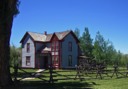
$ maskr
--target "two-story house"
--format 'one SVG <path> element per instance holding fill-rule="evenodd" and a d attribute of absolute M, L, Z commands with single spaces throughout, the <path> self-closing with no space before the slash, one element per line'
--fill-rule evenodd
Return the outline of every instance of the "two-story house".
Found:
<path fill-rule="evenodd" d="M 52 34 L 47 34 L 47 32 L 42 33 L 44 34 L 32 32 L 26 32 L 24 36 L 23 37 L 20 42 L 22 45 L 22 68 L 48 68 L 48 67 L 52 62 L 52 66 L 55 68 L 73 68 L 78 64 L 79 48 L 79 41 L 74 32 L 70 30 L 71 31 L 57 32 L 56 32 Z"/>

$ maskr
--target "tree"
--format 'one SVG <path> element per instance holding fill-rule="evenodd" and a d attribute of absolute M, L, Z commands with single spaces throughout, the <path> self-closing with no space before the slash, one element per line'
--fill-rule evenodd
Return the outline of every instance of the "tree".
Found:
<path fill-rule="evenodd" d="M 11 32 L 13 21 L 14 15 L 15 17 L 18 13 L 18 9 L 19 1 L 17 0 L 0 0 L 0 53 L 1 51 L 0 56 L 0 86 L 4 86 L 2 87 L 10 85 L 13 83 L 11 78 L 10 71 L 9 63 L 10 57 L 10 40 Z"/>
<path fill-rule="evenodd" d="M 115 55 L 116 51 L 112 43 L 110 42 L 106 48 L 106 50 L 105 54 L 106 58 L 105 57 L 106 60 L 105 61 L 110 64 L 114 63 L 112 61 L 112 59 L 115 59 Z"/>
<path fill-rule="evenodd" d="M 112 64 L 116 62 L 114 61 L 118 61 L 120 60 L 116 60 L 120 58 L 117 56 L 118 54 L 113 45 L 111 41 L 107 40 L 103 39 L 105 38 L 99 33 L 101 32 L 97 32 L 95 39 L 93 53 L 94 56 L 98 62 L 102 62 L 105 61 L 107 63 Z"/>
<path fill-rule="evenodd" d="M 120 63 L 121 63 L 121 62 L 122 53 L 121 53 L 119 49 L 117 53 L 117 57 L 115 61 L 115 62 Z"/>
<path fill-rule="evenodd" d="M 128 67 L 128 54 L 122 54 L 121 60 L 121 64 L 126 66 L 127 65 Z"/>
<path fill-rule="evenodd" d="M 80 39 L 80 31 L 77 27 L 74 31 L 75 34 L 78 39 Z"/>
<path fill-rule="evenodd" d="M 104 55 L 106 43 L 102 35 L 101 35 L 99 31 L 98 31 L 96 35 L 94 45 L 93 54 L 95 58 L 96 58 L 98 62 L 100 62 L 105 59 L 105 53 Z"/>
<path fill-rule="evenodd" d="M 80 39 L 81 43 L 80 45 L 82 49 L 82 50 L 86 56 L 91 57 L 92 57 L 92 53 L 93 47 L 92 43 L 93 39 L 92 40 L 88 29 L 89 28 L 85 28 L 85 31 L 83 33 L 81 39 L 80 37 L 81 41 Z"/>
<path fill-rule="evenodd" d="M 16 66 L 14 65 L 20 64 L 21 58 L 21 48 L 17 48 L 13 45 L 14 46 L 10 46 L 10 65 L 12 66 Z"/>

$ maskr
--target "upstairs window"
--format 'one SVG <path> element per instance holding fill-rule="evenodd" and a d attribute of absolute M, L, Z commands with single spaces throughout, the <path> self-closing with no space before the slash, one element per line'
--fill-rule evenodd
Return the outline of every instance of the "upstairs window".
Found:
<path fill-rule="evenodd" d="M 59 43 L 60 42 L 56 41 L 56 51 L 60 50 L 59 49 Z"/>
<path fill-rule="evenodd" d="M 30 66 L 31 65 L 30 60 L 30 56 L 26 56 L 26 66 Z"/>
<path fill-rule="evenodd" d="M 26 48 L 27 52 L 30 52 L 30 43 L 27 43 L 27 50 Z"/>
<path fill-rule="evenodd" d="M 68 45 L 68 50 L 71 51 L 72 51 L 72 42 L 69 42 Z"/>
<path fill-rule="evenodd" d="M 52 44 L 52 51 L 58 51 L 59 49 L 59 42 L 57 41 L 53 41 Z"/>
<path fill-rule="evenodd" d="M 68 58 L 68 66 L 72 66 L 72 55 L 69 55 Z"/>
<path fill-rule="evenodd" d="M 53 46 L 55 46 L 55 42 L 53 40 L 52 45 L 52 49 L 50 50 L 55 51 L 55 47 Z"/>

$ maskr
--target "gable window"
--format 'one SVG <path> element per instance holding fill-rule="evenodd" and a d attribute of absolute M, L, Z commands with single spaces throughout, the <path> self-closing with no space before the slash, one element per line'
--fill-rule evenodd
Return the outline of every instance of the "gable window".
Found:
<path fill-rule="evenodd" d="M 30 56 L 26 56 L 26 66 L 30 66 L 31 65 L 30 60 Z"/>
<path fill-rule="evenodd" d="M 30 43 L 27 43 L 27 50 L 26 48 L 27 52 L 30 52 Z"/>
<path fill-rule="evenodd" d="M 69 55 L 68 58 L 68 66 L 72 66 L 72 55 Z"/>
<path fill-rule="evenodd" d="M 72 42 L 69 42 L 68 45 L 68 50 L 71 51 L 72 51 Z"/>

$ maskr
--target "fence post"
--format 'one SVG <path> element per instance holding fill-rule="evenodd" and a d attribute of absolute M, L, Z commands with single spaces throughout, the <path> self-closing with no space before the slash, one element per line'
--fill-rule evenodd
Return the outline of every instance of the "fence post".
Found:
<path fill-rule="evenodd" d="M 53 70 L 52 65 L 50 65 L 49 72 L 50 72 L 50 76 L 49 83 L 53 83 L 53 75 L 52 74 Z"/>
<path fill-rule="evenodd" d="M 18 68 L 18 64 L 15 64 L 14 67 L 14 82 L 18 81 L 17 80 Z"/>

